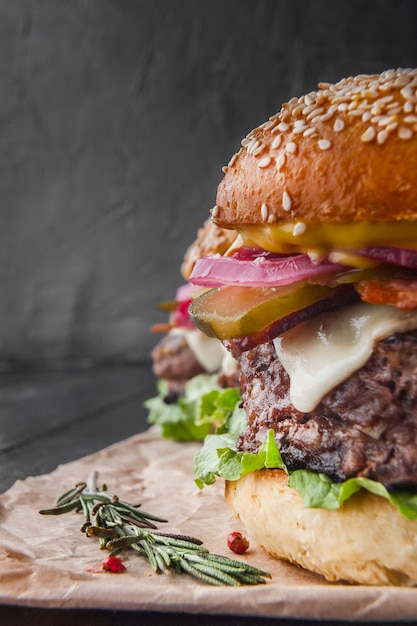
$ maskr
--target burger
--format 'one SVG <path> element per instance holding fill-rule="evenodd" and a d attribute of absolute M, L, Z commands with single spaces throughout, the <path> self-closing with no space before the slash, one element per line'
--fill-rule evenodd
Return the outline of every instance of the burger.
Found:
<path fill-rule="evenodd" d="M 327 580 L 366 584 L 417 585 L 417 69 L 396 69 L 377 74 L 348 77 L 334 84 L 320 83 L 317 90 L 285 102 L 279 112 L 247 135 L 224 171 L 210 219 L 219 227 L 236 231 L 238 236 L 226 252 L 197 260 L 189 282 L 205 290 L 189 304 L 191 320 L 205 333 L 220 340 L 239 362 L 241 399 L 228 433 L 208 436 L 195 459 L 196 482 L 201 486 L 224 477 L 227 503 L 251 536 L 271 554 L 323 575 Z"/>
<path fill-rule="evenodd" d="M 161 303 L 161 308 L 170 314 L 168 321 L 153 326 L 152 331 L 161 333 L 162 337 L 156 344 L 151 353 L 153 373 L 157 379 L 158 394 L 144 403 L 148 411 L 148 422 L 159 426 L 163 437 L 180 441 L 201 440 L 210 432 L 214 432 L 227 421 L 229 415 L 228 406 L 234 406 L 240 397 L 237 376 L 237 362 L 218 340 L 208 337 L 193 324 L 188 313 L 188 306 L 194 296 L 202 290 L 185 281 L 177 290 L 173 301 Z M 221 254 L 229 248 L 236 236 L 236 232 L 219 228 L 209 219 L 198 231 L 195 241 L 187 248 L 181 267 L 182 278 L 187 281 L 197 259 L 208 254 Z"/>

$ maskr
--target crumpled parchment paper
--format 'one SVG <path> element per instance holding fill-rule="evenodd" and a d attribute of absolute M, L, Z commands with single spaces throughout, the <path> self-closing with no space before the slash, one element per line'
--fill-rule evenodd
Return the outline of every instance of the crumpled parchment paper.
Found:
<path fill-rule="evenodd" d="M 320 577 L 270 557 L 252 541 L 250 549 L 244 556 L 233 555 L 226 546 L 227 535 L 234 530 L 245 530 L 231 515 L 223 498 L 223 481 L 199 491 L 194 484 L 192 468 L 194 455 L 200 444 L 181 444 L 161 439 L 157 430 L 152 429 L 82 459 L 60 466 L 50 474 L 18 481 L 0 497 L 0 603 L 44 607 L 84 608 L 247 615 L 320 619 L 344 619 L 365 621 L 388 620 L 408 621 L 417 617 L 417 589 L 380 587 L 364 587 L 327 583 Z M 100 483 L 105 482 L 109 490 L 130 503 L 141 503 L 144 510 L 169 520 L 160 530 L 199 537 L 210 551 L 246 561 L 271 573 L 273 579 L 264 585 L 234 588 L 209 586 L 186 575 L 154 574 L 146 560 L 133 552 L 127 551 L 127 572 L 120 574 L 86 571 L 98 567 L 106 554 L 100 551 L 98 541 L 81 533 L 82 516 L 72 512 L 62 516 L 41 516 L 38 510 L 51 507 L 57 496 L 81 481 L 86 480 L 92 471 L 98 471 Z"/>

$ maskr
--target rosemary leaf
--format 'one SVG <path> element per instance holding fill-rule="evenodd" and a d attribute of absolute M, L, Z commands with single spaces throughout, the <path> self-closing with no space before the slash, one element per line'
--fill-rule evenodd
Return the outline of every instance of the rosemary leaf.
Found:
<path fill-rule="evenodd" d="M 80 504 L 79 498 L 71 500 L 63 504 L 50 509 L 46 509 L 39 511 L 40 514 L 45 515 L 59 515 L 67 513 L 75 509 L 79 508 Z"/>
<path fill-rule="evenodd" d="M 204 543 L 200 540 L 200 539 L 186 535 L 161 532 L 159 532 L 159 531 L 152 534 L 157 535 L 160 537 L 165 537 L 172 538 L 185 541 L 200 546 Z"/>
<path fill-rule="evenodd" d="M 167 551 L 163 548 L 159 546 L 155 548 L 155 553 L 158 554 L 161 559 L 163 559 L 164 562 L 166 566 L 160 569 L 169 569 L 171 566 L 171 559 Z"/>
<path fill-rule="evenodd" d="M 223 584 L 232 586 L 236 586 L 240 583 L 237 579 L 224 571 L 213 567 L 208 563 L 207 564 L 202 561 L 193 561 L 192 566 L 199 571 L 208 575 L 222 582 Z M 184 555 L 184 560 L 188 559 Z"/>
<path fill-rule="evenodd" d="M 83 492 L 83 491 L 86 487 L 86 484 L 87 483 L 83 482 L 78 484 L 73 488 L 69 490 L 56 499 L 56 506 L 60 506 L 72 500 L 78 495 Z"/>
<path fill-rule="evenodd" d="M 153 570 L 157 573 L 159 573 L 159 567 L 158 562 L 153 551 L 149 542 L 150 541 L 144 540 L 140 540 L 139 545 L 142 546 L 145 552 L 151 566 Z"/>
<path fill-rule="evenodd" d="M 136 544 L 140 541 L 141 537 L 139 536 L 128 536 L 124 535 L 117 538 L 118 539 L 113 539 L 108 542 L 106 547 L 110 550 L 122 548 L 130 547 L 134 544 Z"/>
<path fill-rule="evenodd" d="M 80 504 L 83 511 L 85 524 L 90 524 L 91 522 L 90 510 L 86 501 L 82 494 L 80 494 L 79 499 Z"/>
<path fill-rule="evenodd" d="M 178 539 L 174 536 L 160 535 L 154 532 L 152 535 L 155 542 L 162 543 L 163 545 L 175 547 L 176 549 L 180 549 L 201 552 L 209 552 L 205 547 L 202 547 L 201 543 L 196 543 L 180 539 Z"/>
<path fill-rule="evenodd" d="M 201 580 L 206 583 L 214 585 L 222 586 L 226 583 L 220 581 L 219 579 L 202 572 L 195 567 L 189 563 L 182 557 L 179 561 L 179 565 L 182 570 L 196 578 Z"/>
<path fill-rule="evenodd" d="M 165 523 L 168 521 L 156 515 L 154 515 L 144 511 L 138 507 L 134 507 L 131 505 L 123 501 L 119 501 L 113 505 L 118 510 L 130 511 L 133 515 L 143 519 L 147 519 L 155 521 L 161 523 Z"/>
<path fill-rule="evenodd" d="M 225 565 L 236 566 L 238 565 L 244 567 L 247 572 L 262 576 L 262 577 L 271 578 L 271 575 L 267 572 L 243 562 L 220 555 L 209 553 L 206 558 L 209 560 L 216 561 L 217 563 L 221 563 Z"/>

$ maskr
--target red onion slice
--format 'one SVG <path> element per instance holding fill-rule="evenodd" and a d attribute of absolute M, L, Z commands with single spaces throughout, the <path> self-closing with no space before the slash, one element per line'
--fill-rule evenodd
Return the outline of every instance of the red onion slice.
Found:
<path fill-rule="evenodd" d="M 346 271 L 347 267 L 343 265 L 334 263 L 328 260 L 317 262 L 312 261 L 309 256 L 304 254 L 290 255 L 275 255 L 267 253 L 258 255 L 251 254 L 246 260 L 243 255 L 226 257 L 217 254 L 197 260 L 189 280 L 195 285 L 207 287 L 218 287 L 224 285 L 236 285 L 256 287 L 266 287 L 287 285 L 297 281 L 306 280 L 315 276 Z"/>
<path fill-rule="evenodd" d="M 188 300 L 183 300 L 177 303 L 174 311 L 172 314 L 172 322 L 173 326 L 178 327 L 183 327 L 191 329 L 196 328 L 190 318 L 188 311 L 189 306 L 192 301 L 191 299 Z"/>
<path fill-rule="evenodd" d="M 357 250 L 354 252 L 360 255 L 369 258 L 385 263 L 410 268 L 417 269 L 417 250 L 391 247 L 369 247 Z"/>

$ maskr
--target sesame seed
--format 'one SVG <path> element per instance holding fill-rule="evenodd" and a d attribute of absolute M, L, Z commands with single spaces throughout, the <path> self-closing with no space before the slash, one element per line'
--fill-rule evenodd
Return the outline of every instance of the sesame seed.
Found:
<path fill-rule="evenodd" d="M 288 142 L 290 143 L 286 144 L 285 148 L 287 152 L 292 154 L 296 153 L 297 149 L 297 144 L 294 142 Z"/>
<path fill-rule="evenodd" d="M 378 86 L 378 89 L 383 92 L 391 90 L 394 85 L 394 82 L 392 81 L 388 81 Z"/>
<path fill-rule="evenodd" d="M 417 122 L 417 116 L 413 115 L 409 115 L 405 117 L 404 118 L 404 122 L 412 124 Z"/>
<path fill-rule="evenodd" d="M 282 206 L 285 212 L 286 211 L 290 211 L 292 204 L 291 198 L 286 190 L 284 190 L 282 198 Z"/>
<path fill-rule="evenodd" d="M 316 98 L 316 93 L 312 92 L 308 93 L 310 94 L 305 95 L 305 96 L 304 100 L 306 105 L 310 105 L 314 103 Z"/>
<path fill-rule="evenodd" d="M 271 145 L 272 150 L 273 149 L 277 149 L 280 146 L 282 141 L 282 137 L 281 135 L 277 135 L 274 139 Z"/>
<path fill-rule="evenodd" d="M 295 134 L 300 134 L 305 132 L 309 127 L 304 124 L 297 127 L 294 127 L 293 132 Z"/>
<path fill-rule="evenodd" d="M 262 126 L 263 129 L 265 130 L 269 130 L 275 126 L 276 126 L 277 122 L 277 120 L 275 119 L 271 119 L 263 125 Z"/>
<path fill-rule="evenodd" d="M 388 130 L 390 132 L 394 130 L 398 127 L 398 121 L 395 121 L 390 124 L 386 126 L 386 130 Z"/>
<path fill-rule="evenodd" d="M 265 149 L 265 145 L 264 144 L 260 144 L 260 145 L 251 151 L 251 153 L 253 156 L 257 156 Z"/>
<path fill-rule="evenodd" d="M 323 122 L 331 119 L 334 115 L 337 109 L 338 108 L 329 107 L 329 110 L 325 113 L 324 114 L 319 116 L 319 118 L 314 117 L 315 121 L 321 120 L 319 121 L 322 122 Z"/>
<path fill-rule="evenodd" d="M 304 103 L 301 103 L 294 107 L 292 111 L 293 116 L 297 117 L 301 113 L 303 112 L 304 108 L 305 108 Z"/>
<path fill-rule="evenodd" d="M 319 107 L 317 108 L 316 108 L 312 111 L 306 116 L 308 120 L 314 120 L 314 118 L 318 115 L 320 115 L 325 112 L 323 107 Z"/>
<path fill-rule="evenodd" d="M 368 142 L 372 141 L 375 137 L 376 133 L 375 129 L 371 126 L 361 135 L 361 140 L 364 142 Z"/>
<path fill-rule="evenodd" d="M 236 152 L 231 158 L 228 164 L 229 167 L 232 167 L 234 164 L 238 156 L 238 155 Z"/>
<path fill-rule="evenodd" d="M 303 108 L 302 113 L 305 117 L 306 116 L 310 113 L 318 108 L 316 103 L 315 102 L 308 105 Z"/>
<path fill-rule="evenodd" d="M 252 154 L 255 149 L 260 145 L 260 142 L 255 139 L 252 139 L 246 146 L 248 153 Z"/>
<path fill-rule="evenodd" d="M 272 223 L 276 222 L 276 218 L 277 219 L 275 214 L 270 214 L 268 217 L 268 223 Z"/>
<path fill-rule="evenodd" d="M 350 117 L 362 117 L 363 115 L 363 109 L 359 108 L 355 108 L 357 109 L 349 110 L 348 113 Z"/>
<path fill-rule="evenodd" d="M 315 128 L 313 127 L 308 127 L 307 130 L 304 131 L 303 136 L 306 137 L 314 135 L 317 132 Z"/>
<path fill-rule="evenodd" d="M 412 88 L 408 87 L 404 87 L 400 92 L 403 97 L 406 101 L 416 102 L 416 100 L 414 92 Z"/>
<path fill-rule="evenodd" d="M 269 166 L 271 162 L 271 157 L 267 156 L 262 159 L 261 160 L 258 165 L 259 165 L 260 168 L 265 168 Z"/>
<path fill-rule="evenodd" d="M 377 133 L 377 140 L 378 144 L 382 144 L 385 142 L 389 135 L 389 132 L 385 129 L 380 131 Z"/>
<path fill-rule="evenodd" d="M 362 116 L 362 121 L 365 123 L 371 120 L 372 115 L 370 111 L 365 111 Z"/>
<path fill-rule="evenodd" d="M 222 169 L 223 173 L 227 173 L 228 169 L 228 167 L 226 166 L 224 166 L 220 169 Z"/>
<path fill-rule="evenodd" d="M 409 101 L 406 101 L 403 107 L 404 112 L 407 113 L 412 113 L 414 109 L 413 103 Z"/>
<path fill-rule="evenodd" d="M 328 150 L 331 146 L 332 145 L 330 141 L 326 139 L 320 139 L 318 142 L 318 146 L 320 150 Z"/>
<path fill-rule="evenodd" d="M 378 99 L 378 102 L 383 103 L 387 103 L 391 102 L 394 98 L 394 96 L 393 95 L 389 95 Z"/>
<path fill-rule="evenodd" d="M 280 171 L 285 162 L 285 154 L 281 153 L 278 157 L 276 161 L 276 166 L 278 170 L 279 171 Z"/>
<path fill-rule="evenodd" d="M 304 234 L 306 230 L 306 226 L 305 223 L 301 222 L 297 222 L 294 226 L 293 231 L 293 236 L 298 236 Z"/>
<path fill-rule="evenodd" d="M 261 206 L 261 215 L 263 220 L 267 220 L 268 218 L 268 213 L 269 213 L 267 205 L 264 202 Z"/>
<path fill-rule="evenodd" d="M 400 114 L 403 110 L 403 107 L 399 106 L 395 103 L 391 104 L 386 107 L 387 111 L 391 116 Z"/>
<path fill-rule="evenodd" d="M 407 76 L 404 76 L 400 75 L 395 79 L 394 84 L 394 86 L 397 87 L 402 87 L 408 84 L 409 80 Z"/>
<path fill-rule="evenodd" d="M 334 123 L 333 128 L 334 131 L 336 132 L 340 132 L 344 129 L 345 125 L 345 124 L 343 120 L 339 118 L 337 118 Z"/>
<path fill-rule="evenodd" d="M 289 130 L 289 124 L 285 123 L 286 122 L 282 122 L 278 125 L 278 129 L 282 132 L 285 132 Z"/>
<path fill-rule="evenodd" d="M 413 135 L 413 131 L 409 128 L 401 126 L 400 126 L 398 130 L 398 137 L 403 140 L 407 140 L 411 138 Z"/>
<path fill-rule="evenodd" d="M 320 253 L 310 250 L 306 252 L 308 256 L 313 263 L 319 263 L 321 259 L 321 257 Z"/>
<path fill-rule="evenodd" d="M 216 204 L 210 211 L 213 217 L 217 217 L 219 213 L 219 208 Z"/>
<path fill-rule="evenodd" d="M 392 116 L 380 116 L 377 122 L 379 126 L 388 126 L 391 122 L 395 120 L 396 119 Z"/>

